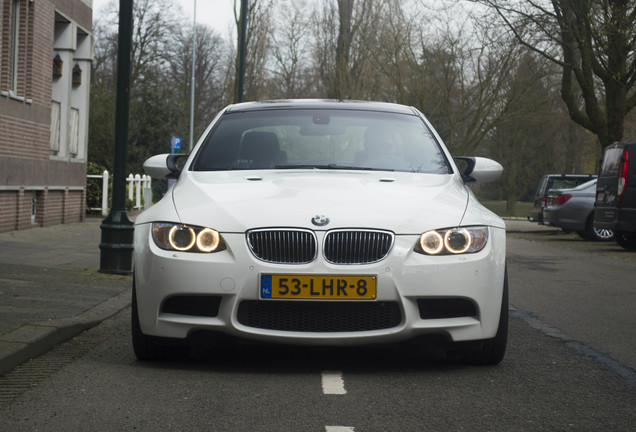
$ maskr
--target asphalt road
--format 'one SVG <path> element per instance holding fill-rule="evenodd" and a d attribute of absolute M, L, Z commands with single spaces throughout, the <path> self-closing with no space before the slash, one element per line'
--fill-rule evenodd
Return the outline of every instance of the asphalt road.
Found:
<path fill-rule="evenodd" d="M 537 324 L 547 331 L 560 332 L 559 337 L 578 341 L 618 361 L 636 371 L 636 315 L 633 310 L 636 303 L 636 264 L 622 260 L 573 249 L 571 244 L 565 243 L 557 247 L 551 242 L 521 240 L 509 235 L 507 252 L 510 283 L 510 303 L 516 308 L 539 319 Z M 582 242 L 587 247 L 594 242 Z"/>
<path fill-rule="evenodd" d="M 515 239 L 511 234 L 508 246 L 511 307 L 509 348 L 506 359 L 497 367 L 472 367 L 446 364 L 437 356 L 388 348 L 342 349 L 285 348 L 266 346 L 242 346 L 211 350 L 198 350 L 189 361 L 147 364 L 135 360 L 129 340 L 129 309 L 69 342 L 0 379 L 0 431 L 132 430 L 281 431 L 598 431 L 632 431 L 636 422 L 636 373 L 634 369 L 634 318 L 628 311 L 634 303 L 635 284 L 627 284 L 636 274 L 636 267 L 632 263 L 556 246 L 546 248 L 544 242 Z"/>

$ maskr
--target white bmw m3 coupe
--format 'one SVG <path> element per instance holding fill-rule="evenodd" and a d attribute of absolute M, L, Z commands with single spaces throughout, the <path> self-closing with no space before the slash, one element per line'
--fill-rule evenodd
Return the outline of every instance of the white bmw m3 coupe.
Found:
<path fill-rule="evenodd" d="M 477 157 L 453 157 L 427 119 L 415 108 L 395 104 L 346 101 L 289 100 L 245 103 L 229 106 L 217 115 L 189 155 L 155 155 L 143 165 L 151 177 L 177 179 L 161 200 L 136 218 L 134 236 L 134 274 L 132 308 L 132 336 L 135 355 L 142 360 L 162 359 L 198 343 L 213 342 L 221 337 L 279 343 L 341 346 L 412 342 L 433 343 L 456 358 L 474 364 L 497 364 L 503 359 L 507 344 L 508 308 L 505 223 L 477 201 L 467 184 L 498 179 L 503 169 L 496 161 Z"/>

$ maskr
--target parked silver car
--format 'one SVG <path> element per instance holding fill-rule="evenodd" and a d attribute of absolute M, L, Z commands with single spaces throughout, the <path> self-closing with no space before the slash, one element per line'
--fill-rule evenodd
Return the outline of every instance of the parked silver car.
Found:
<path fill-rule="evenodd" d="M 547 203 L 548 192 L 552 189 L 558 189 L 573 188 L 586 182 L 596 177 L 596 175 L 590 174 L 547 174 L 542 178 L 534 197 L 534 206 L 528 218 L 531 221 L 537 222 L 540 224 L 544 224 L 543 217 L 543 211 Z"/>
<path fill-rule="evenodd" d="M 594 204 L 595 200 L 597 179 L 593 179 L 576 187 L 567 189 L 553 189 L 549 191 L 546 206 L 543 213 L 544 224 L 562 228 L 566 232 L 575 232 L 582 238 L 586 240 L 601 241 L 609 241 L 614 239 L 614 232 L 609 229 L 599 229 L 594 227 Z"/>

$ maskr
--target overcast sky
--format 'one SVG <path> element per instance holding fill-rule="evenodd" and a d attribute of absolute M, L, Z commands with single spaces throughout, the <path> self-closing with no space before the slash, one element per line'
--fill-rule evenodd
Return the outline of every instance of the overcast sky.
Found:
<path fill-rule="evenodd" d="M 197 22 L 208 25 L 216 30 L 224 36 L 228 33 L 229 29 L 233 28 L 233 10 L 234 0 L 196 0 L 196 8 Z M 180 4 L 184 14 L 189 19 L 184 25 L 192 26 L 193 18 L 194 4 L 195 0 L 175 0 Z M 93 0 L 93 11 L 96 16 L 104 6 L 113 1 L 118 5 L 120 0 Z"/>

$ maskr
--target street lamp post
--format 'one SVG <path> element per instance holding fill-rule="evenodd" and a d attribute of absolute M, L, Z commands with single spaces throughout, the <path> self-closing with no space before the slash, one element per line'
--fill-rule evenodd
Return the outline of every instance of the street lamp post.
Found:
<path fill-rule="evenodd" d="M 115 122 L 115 138 L 112 203 L 109 215 L 103 221 L 101 225 L 100 262 L 100 271 L 107 273 L 128 274 L 132 273 L 132 259 L 134 226 L 132 221 L 128 218 L 126 206 L 126 169 L 128 130 L 131 52 L 132 38 L 133 8 L 133 0 L 120 0 L 117 69 L 116 117 Z"/>
<path fill-rule="evenodd" d="M 195 91 L 195 76 L 196 54 L 196 0 L 194 0 L 193 23 L 192 51 L 192 62 L 191 85 L 190 124 L 190 129 L 189 150 L 191 153 L 193 146 L 194 123 Z"/>
<path fill-rule="evenodd" d="M 248 4 L 248 0 L 241 0 L 240 23 L 239 48 L 239 67 L 238 74 L 237 97 L 237 102 L 243 102 L 245 66 L 246 46 L 246 32 Z"/>

